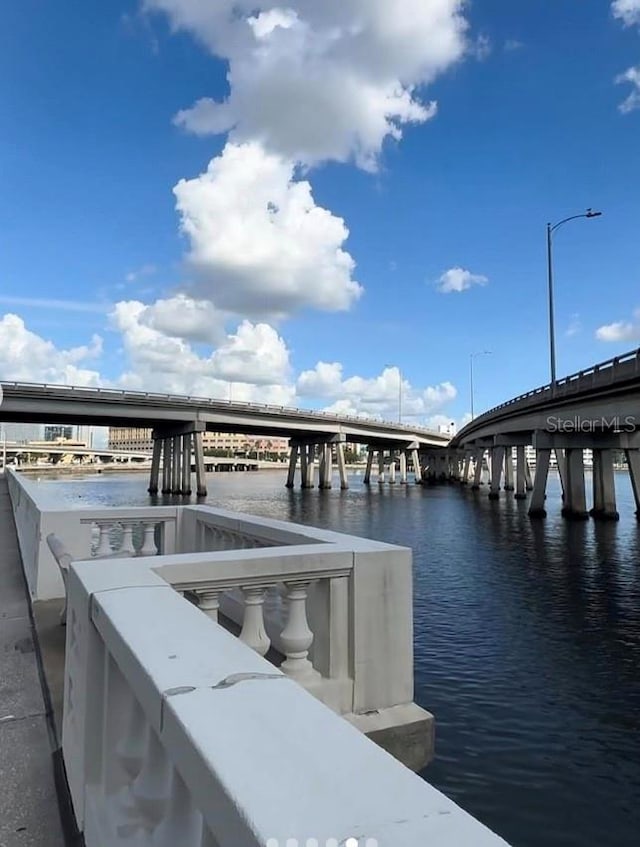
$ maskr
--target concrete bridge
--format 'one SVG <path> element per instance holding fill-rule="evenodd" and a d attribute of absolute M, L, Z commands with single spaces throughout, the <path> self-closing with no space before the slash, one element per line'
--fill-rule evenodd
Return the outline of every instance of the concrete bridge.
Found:
<path fill-rule="evenodd" d="M 417 478 L 420 472 L 419 451 L 431 446 L 442 446 L 448 444 L 449 436 L 418 427 L 341 415 L 269 405 L 223 401 L 207 398 L 107 389 L 10 382 L 2 384 L 4 398 L 0 414 L 6 422 L 39 422 L 110 426 L 129 426 L 153 429 L 154 442 L 149 491 L 186 495 L 191 494 L 191 455 L 195 462 L 197 496 L 206 496 L 205 471 L 202 432 L 209 431 L 253 434 L 268 437 L 289 437 L 292 449 L 287 485 L 293 486 L 299 461 L 302 487 L 314 487 L 314 462 L 319 459 L 319 488 L 331 488 L 334 455 L 338 466 L 342 489 L 348 486 L 344 458 L 344 443 L 369 444 L 368 481 L 375 452 L 384 477 L 385 464 L 395 469 L 397 455 L 406 468 L 407 457 L 413 460 Z"/>
<path fill-rule="evenodd" d="M 516 498 L 525 498 L 527 490 L 532 490 L 529 512 L 531 516 L 545 516 L 545 493 L 551 457 L 555 454 L 563 491 L 563 513 L 567 518 L 587 518 L 584 465 L 584 452 L 587 448 L 593 452 L 593 517 L 599 519 L 617 519 L 614 477 L 614 452 L 623 451 L 626 460 L 638 511 L 640 506 L 640 350 L 634 350 L 519 396 L 492 409 L 474 419 L 454 437 L 446 451 L 428 456 L 429 476 L 449 475 L 477 489 L 485 480 L 489 485 L 489 498 L 498 499 L 501 486 L 506 491 L 514 490 Z M 535 449 L 535 481 L 533 481 L 525 450 L 529 444 Z M 514 447 L 516 454 L 515 476 L 513 457 Z"/>

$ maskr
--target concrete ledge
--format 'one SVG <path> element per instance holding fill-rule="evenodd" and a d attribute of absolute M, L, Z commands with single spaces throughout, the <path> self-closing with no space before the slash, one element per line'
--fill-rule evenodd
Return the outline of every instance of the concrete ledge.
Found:
<path fill-rule="evenodd" d="M 343 716 L 348 722 L 410 769 L 416 772 L 421 770 L 433 759 L 435 740 L 435 721 L 434 716 L 414 703 L 409 703 L 362 714 L 347 714 Z"/>

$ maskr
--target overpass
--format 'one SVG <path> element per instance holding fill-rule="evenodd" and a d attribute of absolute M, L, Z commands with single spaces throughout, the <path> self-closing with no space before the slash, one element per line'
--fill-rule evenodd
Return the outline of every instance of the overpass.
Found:
<path fill-rule="evenodd" d="M 527 489 L 533 489 L 529 511 L 532 516 L 545 514 L 544 500 L 551 453 L 555 453 L 563 491 L 563 515 L 572 518 L 587 518 L 584 471 L 584 448 L 593 450 L 593 508 L 590 513 L 596 518 L 617 519 L 613 466 L 614 450 L 624 450 L 638 511 L 640 506 L 640 348 L 626 354 L 610 359 L 514 398 L 480 415 L 464 427 L 451 441 L 447 459 L 455 476 L 465 483 L 470 482 L 473 463 L 473 488 L 479 488 L 485 474 L 490 484 L 490 498 L 497 499 L 504 475 L 504 490 L 515 490 L 516 498 L 525 498 Z M 526 445 L 532 445 L 536 452 L 536 483 L 532 485 L 525 453 Z M 516 473 L 514 486 L 513 450 L 516 447 Z M 484 458 L 488 449 L 489 459 Z"/>
<path fill-rule="evenodd" d="M 369 457 L 365 482 L 369 481 L 375 451 L 384 480 L 384 469 L 388 464 L 390 479 L 395 476 L 396 454 L 400 459 L 402 480 L 406 482 L 406 464 L 408 455 L 412 459 L 418 481 L 420 477 L 419 450 L 448 444 L 451 436 L 418 427 L 357 417 L 269 405 L 158 393 L 16 382 L 2 382 L 3 400 L 0 412 L 3 421 L 106 426 L 127 426 L 153 429 L 154 446 L 149 491 L 157 494 L 162 465 L 162 492 L 186 495 L 191 493 L 191 456 L 194 452 L 198 496 L 206 495 L 202 431 L 255 434 L 266 437 L 289 437 L 292 448 L 287 484 L 292 487 L 299 459 L 302 487 L 313 487 L 315 458 L 319 455 L 319 488 L 330 488 L 334 453 L 340 474 L 341 487 L 347 487 L 344 453 L 344 443 L 369 444 Z"/>

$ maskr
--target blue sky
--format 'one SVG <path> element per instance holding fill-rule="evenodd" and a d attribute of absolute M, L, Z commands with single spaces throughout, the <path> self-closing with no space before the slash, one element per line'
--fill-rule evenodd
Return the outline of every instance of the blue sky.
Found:
<path fill-rule="evenodd" d="M 548 380 L 545 224 L 596 206 L 604 217 L 573 222 L 558 232 L 555 244 L 558 372 L 567 373 L 638 346 L 640 298 L 640 0 L 489 0 L 469 4 L 453 0 L 371 0 L 254 2 L 162 0 L 46 4 L 24 0 L 5 9 L 0 42 L 0 366 L 2 378 L 117 385 L 397 416 L 399 368 L 403 376 L 404 415 L 415 422 L 462 421 L 469 412 L 469 353 L 492 350 L 476 362 L 476 412 Z"/>

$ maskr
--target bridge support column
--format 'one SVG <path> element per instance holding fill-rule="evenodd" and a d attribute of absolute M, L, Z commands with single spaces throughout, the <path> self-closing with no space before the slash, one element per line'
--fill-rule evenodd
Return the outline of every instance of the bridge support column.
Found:
<path fill-rule="evenodd" d="M 292 444 L 290 447 L 290 453 L 288 471 L 286 486 L 288 488 L 293 488 L 295 481 L 295 473 L 300 447 L 296 444 Z"/>
<path fill-rule="evenodd" d="M 191 434 L 187 433 L 182 436 L 182 492 L 183 496 L 191 496 Z"/>
<path fill-rule="evenodd" d="M 172 457 L 172 494 L 181 494 L 182 484 L 181 464 L 182 452 L 182 436 L 173 436 Z"/>
<path fill-rule="evenodd" d="M 586 506 L 583 448 L 570 448 L 565 451 L 565 463 L 566 485 L 564 506 L 562 512 L 563 516 L 570 519 L 582 520 L 588 517 Z"/>
<path fill-rule="evenodd" d="M 480 486 L 482 483 L 482 474 L 484 459 L 484 448 L 477 448 L 476 453 L 475 460 L 474 477 L 472 486 L 472 490 L 479 490 Z"/>
<path fill-rule="evenodd" d="M 196 479 L 196 492 L 198 497 L 206 497 L 207 493 L 205 472 L 204 463 L 204 457 L 202 433 L 199 431 L 194 433 L 194 447 L 195 457 Z"/>
<path fill-rule="evenodd" d="M 640 521 L 640 450 L 636 449 L 625 449 L 625 456 L 627 461 L 630 479 L 636 507 L 636 516 Z"/>
<path fill-rule="evenodd" d="M 308 481 L 309 477 L 308 472 L 308 445 L 302 444 L 300 447 L 301 484 L 300 482 L 300 486 L 303 490 L 308 487 Z"/>
<path fill-rule="evenodd" d="M 349 488 L 347 476 L 344 449 L 344 444 L 340 441 L 336 446 L 336 456 L 340 480 L 340 486 L 341 490 L 346 490 Z"/>
<path fill-rule="evenodd" d="M 389 484 L 396 484 L 396 473 L 395 454 L 395 450 L 389 450 Z"/>
<path fill-rule="evenodd" d="M 567 451 L 555 448 L 555 451 L 558 473 L 561 485 L 563 502 L 566 501 L 567 495 Z"/>
<path fill-rule="evenodd" d="M 465 485 L 468 484 L 470 474 L 471 462 L 471 455 L 468 451 L 465 455 L 462 474 L 461 480 L 461 484 Z"/>
<path fill-rule="evenodd" d="M 320 473 L 319 488 L 324 489 L 331 489 L 332 485 L 332 446 L 330 443 L 321 444 L 321 456 Z"/>
<path fill-rule="evenodd" d="M 533 491 L 533 482 L 532 477 L 531 470 L 528 458 L 526 456 L 526 449 L 525 451 L 525 462 L 524 466 L 525 470 L 525 486 L 527 491 Z"/>
<path fill-rule="evenodd" d="M 415 480 L 416 484 L 421 484 L 423 480 L 422 475 L 422 469 L 420 463 L 419 453 L 418 449 L 412 449 L 412 461 L 414 472 Z"/>
<path fill-rule="evenodd" d="M 518 445 L 516 448 L 516 484 L 515 499 L 526 499 L 526 460 L 525 445 Z"/>
<path fill-rule="evenodd" d="M 499 498 L 500 485 L 505 461 L 505 448 L 500 446 L 494 446 L 491 450 L 491 475 L 489 499 L 494 500 Z"/>
<path fill-rule="evenodd" d="M 159 476 L 162 447 L 162 439 L 156 437 L 153 442 L 153 451 L 152 462 L 148 492 L 149 493 L 154 495 L 158 493 L 159 483 Z"/>
<path fill-rule="evenodd" d="M 163 452 L 163 477 L 162 492 L 163 494 L 170 493 L 171 485 L 171 438 L 162 438 Z"/>
<path fill-rule="evenodd" d="M 378 484 L 384 484 L 385 480 L 385 466 L 384 461 L 385 459 L 384 450 L 379 448 L 378 453 Z"/>
<path fill-rule="evenodd" d="M 514 479 L 513 456 L 513 448 L 509 446 L 505 448 L 505 478 L 504 491 L 514 491 Z"/>
<path fill-rule="evenodd" d="M 370 485 L 371 476 L 374 456 L 374 449 L 371 445 L 368 448 L 367 460 L 367 464 L 363 481 L 363 485 Z"/>
<path fill-rule="evenodd" d="M 616 503 L 613 461 L 613 450 L 593 448 L 593 507 L 590 513 L 596 520 L 619 520 L 619 514 L 616 508 Z"/>
<path fill-rule="evenodd" d="M 544 507 L 545 503 L 546 489 L 551 453 L 551 449 L 537 449 L 536 458 L 536 470 L 533 490 L 528 513 L 530 517 L 546 517 L 546 511 Z"/>
<path fill-rule="evenodd" d="M 407 457 L 406 453 L 403 449 L 399 454 L 400 470 L 400 483 L 406 485 L 408 480 L 407 477 Z"/>

